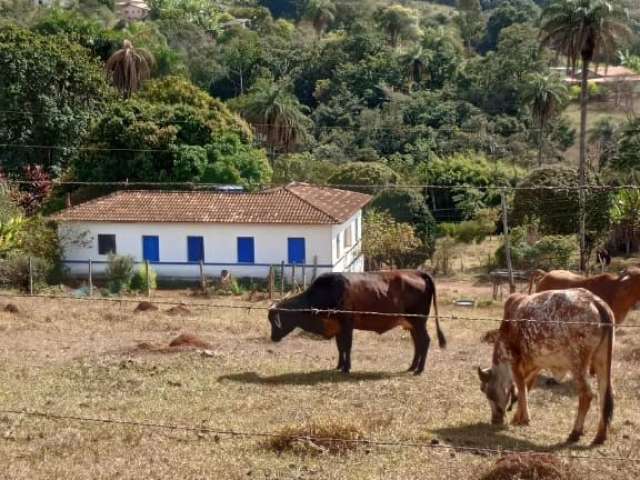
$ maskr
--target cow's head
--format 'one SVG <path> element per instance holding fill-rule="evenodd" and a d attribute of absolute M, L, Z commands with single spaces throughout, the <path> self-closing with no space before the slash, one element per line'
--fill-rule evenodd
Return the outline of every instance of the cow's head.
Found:
<path fill-rule="evenodd" d="M 271 325 L 271 341 L 278 342 L 286 336 L 298 326 L 296 320 L 296 312 L 283 311 L 279 308 L 286 309 L 282 302 L 279 304 L 275 304 L 270 307 L 268 314 L 268 318 Z"/>
<path fill-rule="evenodd" d="M 491 422 L 498 425 L 503 424 L 506 411 L 510 410 L 516 399 L 515 389 L 513 381 L 511 367 L 506 361 L 490 368 L 484 369 L 478 368 L 478 373 L 481 383 L 481 390 L 487 397 L 491 410 Z"/>

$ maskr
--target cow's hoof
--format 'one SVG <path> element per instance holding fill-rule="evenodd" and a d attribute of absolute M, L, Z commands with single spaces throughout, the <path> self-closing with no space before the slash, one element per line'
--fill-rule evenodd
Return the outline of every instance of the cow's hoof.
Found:
<path fill-rule="evenodd" d="M 575 443 L 579 441 L 582 435 L 582 433 L 580 432 L 572 431 L 568 438 L 567 439 L 567 443 Z"/>
<path fill-rule="evenodd" d="M 423 370 L 415 370 L 414 372 L 414 376 L 418 376 L 422 374 L 423 372 Z"/>
<path fill-rule="evenodd" d="M 524 419 L 518 418 L 513 418 L 511 424 L 515 426 L 529 426 L 530 422 L 530 420 L 525 418 Z"/>
<path fill-rule="evenodd" d="M 594 446 L 602 445 L 606 440 L 606 435 L 602 435 L 598 434 L 592 442 L 591 445 Z"/>

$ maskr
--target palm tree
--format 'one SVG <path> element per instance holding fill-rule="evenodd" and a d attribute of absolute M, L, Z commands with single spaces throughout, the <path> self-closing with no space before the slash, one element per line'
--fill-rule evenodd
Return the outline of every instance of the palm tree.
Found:
<path fill-rule="evenodd" d="M 310 138 L 308 131 L 312 124 L 311 120 L 304 114 L 310 110 L 305 105 L 301 104 L 291 91 L 291 85 L 286 81 L 276 82 L 269 78 L 262 78 L 257 80 L 246 95 L 239 97 L 232 103 L 246 119 L 251 123 L 255 130 L 271 148 L 273 152 L 278 151 L 287 153 L 292 151 L 296 146 L 305 142 Z"/>
<path fill-rule="evenodd" d="M 141 48 L 134 48 L 132 44 L 129 40 L 124 40 L 123 44 L 123 48 L 115 52 L 106 62 L 105 67 L 114 85 L 120 90 L 124 97 L 128 98 L 139 89 L 143 81 L 150 78 L 152 69 L 155 64 L 155 60 L 152 54 L 148 50 Z"/>
<path fill-rule="evenodd" d="M 310 20 L 319 38 L 320 37 L 329 24 L 333 22 L 335 18 L 336 8 L 334 3 L 330 0 L 311 0 L 308 5 L 306 10 L 305 17 Z"/>
<path fill-rule="evenodd" d="M 401 56 L 400 60 L 406 72 L 407 76 L 412 84 L 419 84 L 424 78 L 426 72 L 427 74 L 427 67 L 433 56 L 433 51 L 427 50 L 421 45 L 416 45 Z"/>
<path fill-rule="evenodd" d="M 617 51 L 617 44 L 622 40 L 630 37 L 631 33 L 628 23 L 628 12 L 615 0 L 556 0 L 542 11 L 541 24 L 541 44 L 558 50 L 566 54 L 568 63 L 573 71 L 579 59 L 581 63 L 581 91 L 580 102 L 581 110 L 580 133 L 579 177 L 581 186 L 586 185 L 587 145 L 588 75 L 590 66 L 594 59 L 603 58 L 608 61 Z M 581 253 L 580 266 L 583 271 L 586 267 L 587 260 L 586 256 L 584 206 L 585 201 L 583 189 L 581 189 Z"/>
<path fill-rule="evenodd" d="M 530 105 L 532 114 L 536 123 L 538 131 L 538 167 L 542 166 L 542 158 L 544 143 L 544 133 L 549 120 L 553 117 L 568 99 L 568 89 L 566 85 L 559 76 L 553 74 L 549 75 L 537 73 L 531 76 L 528 88 L 525 92 L 524 101 Z"/>

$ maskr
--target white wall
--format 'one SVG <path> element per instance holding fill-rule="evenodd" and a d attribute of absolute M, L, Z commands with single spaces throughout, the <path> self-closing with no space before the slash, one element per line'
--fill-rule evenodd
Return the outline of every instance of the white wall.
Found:
<path fill-rule="evenodd" d="M 342 224 L 332 226 L 332 262 L 334 265 L 334 271 L 341 272 L 345 271 L 358 272 L 364 271 L 364 264 L 361 253 L 362 227 L 362 212 L 360 211 Z M 351 226 L 351 235 L 352 239 L 350 247 L 346 247 L 346 234 L 349 226 Z M 339 238 L 340 248 L 338 251 L 336 239 Z"/>
<path fill-rule="evenodd" d="M 160 262 L 187 262 L 187 236 L 200 236 L 204 237 L 205 263 L 237 263 L 237 237 L 254 237 L 255 263 L 279 264 L 282 260 L 287 262 L 287 237 L 305 237 L 306 260 L 307 264 L 312 264 L 316 254 L 319 265 L 331 265 L 335 263 L 332 251 L 333 230 L 331 225 L 314 225 L 202 224 L 170 224 L 61 222 L 59 228 L 61 238 L 76 239 L 85 235 L 86 245 L 80 244 L 76 241 L 63 241 L 64 254 L 65 260 L 96 261 L 106 261 L 108 256 L 98 254 L 97 234 L 115 234 L 117 255 L 132 255 L 136 261 L 142 261 L 142 235 L 155 235 L 159 236 Z M 269 267 L 243 266 L 205 266 L 206 274 L 216 276 L 223 269 L 229 270 L 235 277 L 266 277 Z M 153 267 L 162 277 L 189 277 L 198 278 L 200 266 L 196 265 L 157 265 Z M 88 269 L 86 264 L 66 264 L 72 274 L 85 275 Z M 94 271 L 98 274 L 104 270 L 104 264 L 95 264 Z M 318 273 L 329 270 L 318 269 Z"/>

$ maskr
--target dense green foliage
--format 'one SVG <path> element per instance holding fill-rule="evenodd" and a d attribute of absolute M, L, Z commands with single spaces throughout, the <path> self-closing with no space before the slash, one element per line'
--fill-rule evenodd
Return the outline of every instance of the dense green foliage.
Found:
<path fill-rule="evenodd" d="M 554 235 L 544 236 L 532 244 L 527 242 L 525 229 L 521 228 L 514 228 L 511 233 L 512 237 L 512 244 L 511 253 L 513 268 L 524 270 L 542 269 L 548 271 L 554 269 L 575 269 L 577 264 L 578 246 L 576 235 Z M 504 246 L 500 246 L 495 254 L 497 263 L 502 267 L 506 267 L 506 262 L 504 254 Z"/>
<path fill-rule="evenodd" d="M 0 28 L 0 111 L 0 144 L 9 144 L 0 149 L 0 164 L 7 173 L 21 173 L 22 167 L 31 164 L 43 165 L 48 169 L 58 172 L 65 168 L 76 152 L 74 148 L 80 146 L 89 128 L 90 121 L 108 100 L 109 94 L 106 82 L 99 65 L 84 48 L 63 36 L 45 37 L 22 29 L 6 26 Z"/>

